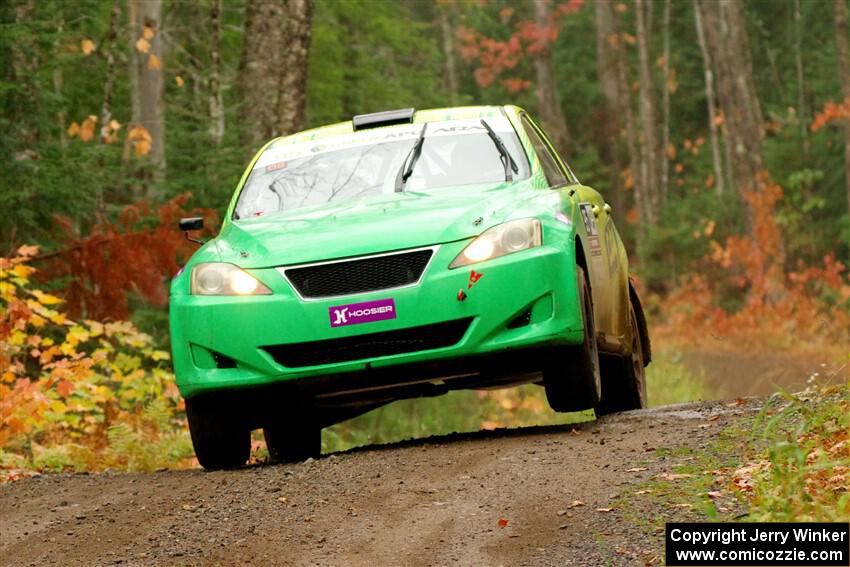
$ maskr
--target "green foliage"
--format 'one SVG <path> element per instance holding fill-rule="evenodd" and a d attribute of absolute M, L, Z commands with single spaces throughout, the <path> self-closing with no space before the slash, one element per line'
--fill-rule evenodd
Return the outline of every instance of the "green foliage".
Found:
<path fill-rule="evenodd" d="M 819 521 L 846 522 L 850 517 L 850 408 L 850 385 L 845 385 L 809 391 L 794 396 L 784 392 L 764 408 L 754 426 L 754 441 L 762 448 L 754 462 L 739 470 L 737 484 L 748 492 L 752 505 L 751 520 L 756 521 Z"/>

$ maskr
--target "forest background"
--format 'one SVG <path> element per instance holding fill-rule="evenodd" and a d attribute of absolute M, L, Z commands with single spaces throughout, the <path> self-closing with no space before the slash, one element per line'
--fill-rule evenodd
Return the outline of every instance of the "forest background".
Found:
<path fill-rule="evenodd" d="M 846 383 L 850 292 L 846 267 L 850 254 L 850 60 L 846 0 L 467 0 L 284 0 L 264 2 L 237 0 L 11 0 L 0 5 L 0 217 L 0 470 L 120 469 L 138 470 L 195 465 L 168 359 L 167 284 L 195 248 L 175 227 L 179 216 L 204 215 L 211 237 L 247 162 L 265 139 L 387 108 L 518 103 L 539 118 L 581 181 L 598 189 L 611 203 L 650 317 L 657 361 L 650 368 L 650 399 L 654 404 L 708 397 L 732 397 L 813 382 Z M 585 419 L 548 413 L 538 388 L 525 388 L 488 393 L 462 392 L 435 400 L 401 402 L 324 431 L 325 450 L 439 432 Z"/>

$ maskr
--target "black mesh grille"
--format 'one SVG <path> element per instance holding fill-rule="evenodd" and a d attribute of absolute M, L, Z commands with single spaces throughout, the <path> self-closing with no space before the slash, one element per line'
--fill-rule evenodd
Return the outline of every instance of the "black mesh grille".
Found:
<path fill-rule="evenodd" d="M 262 348 L 270 353 L 277 363 L 290 368 L 328 364 L 435 349 L 455 345 L 462 339 L 471 322 L 471 318 L 463 319 L 404 329 L 327 340 L 268 346 Z"/>
<path fill-rule="evenodd" d="M 326 297 L 359 293 L 391 288 L 412 284 L 418 281 L 432 254 L 430 249 L 310 266 L 285 269 L 285 275 L 303 297 Z"/>

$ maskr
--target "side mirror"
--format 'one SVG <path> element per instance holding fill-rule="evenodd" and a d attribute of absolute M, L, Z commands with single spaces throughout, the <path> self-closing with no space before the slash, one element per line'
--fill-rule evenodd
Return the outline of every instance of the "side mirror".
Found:
<path fill-rule="evenodd" d="M 179 223 L 179 228 L 184 232 L 203 229 L 204 223 L 203 217 L 190 217 L 180 219 Z"/>
<path fill-rule="evenodd" d="M 189 235 L 189 231 L 199 230 L 203 229 L 204 223 L 203 217 L 190 217 L 180 219 L 178 225 L 180 230 L 184 231 L 186 239 L 192 242 L 203 245 L 203 241 L 194 238 Z"/>

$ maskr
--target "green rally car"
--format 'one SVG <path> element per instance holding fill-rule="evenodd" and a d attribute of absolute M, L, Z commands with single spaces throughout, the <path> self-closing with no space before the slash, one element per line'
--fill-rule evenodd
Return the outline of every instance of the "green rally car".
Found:
<path fill-rule="evenodd" d="M 598 192 L 580 182 L 527 112 L 515 106 L 415 110 L 411 109 L 356 116 L 353 120 L 271 140 L 256 154 L 237 187 L 218 236 L 202 245 L 172 282 L 170 302 L 171 343 L 178 386 L 185 399 L 191 435 L 199 462 L 208 470 L 244 465 L 249 455 L 251 429 L 263 428 L 271 458 L 284 462 L 319 455 L 322 428 L 399 399 L 441 394 L 454 389 L 506 387 L 524 383 L 542 384 L 552 409 L 565 412 L 595 408 L 598 414 L 645 406 L 644 366 L 650 362 L 650 344 L 641 304 L 629 279 L 627 256 L 611 215 L 611 208 Z M 182 219 L 182 230 L 201 229 L 202 219 Z"/>

